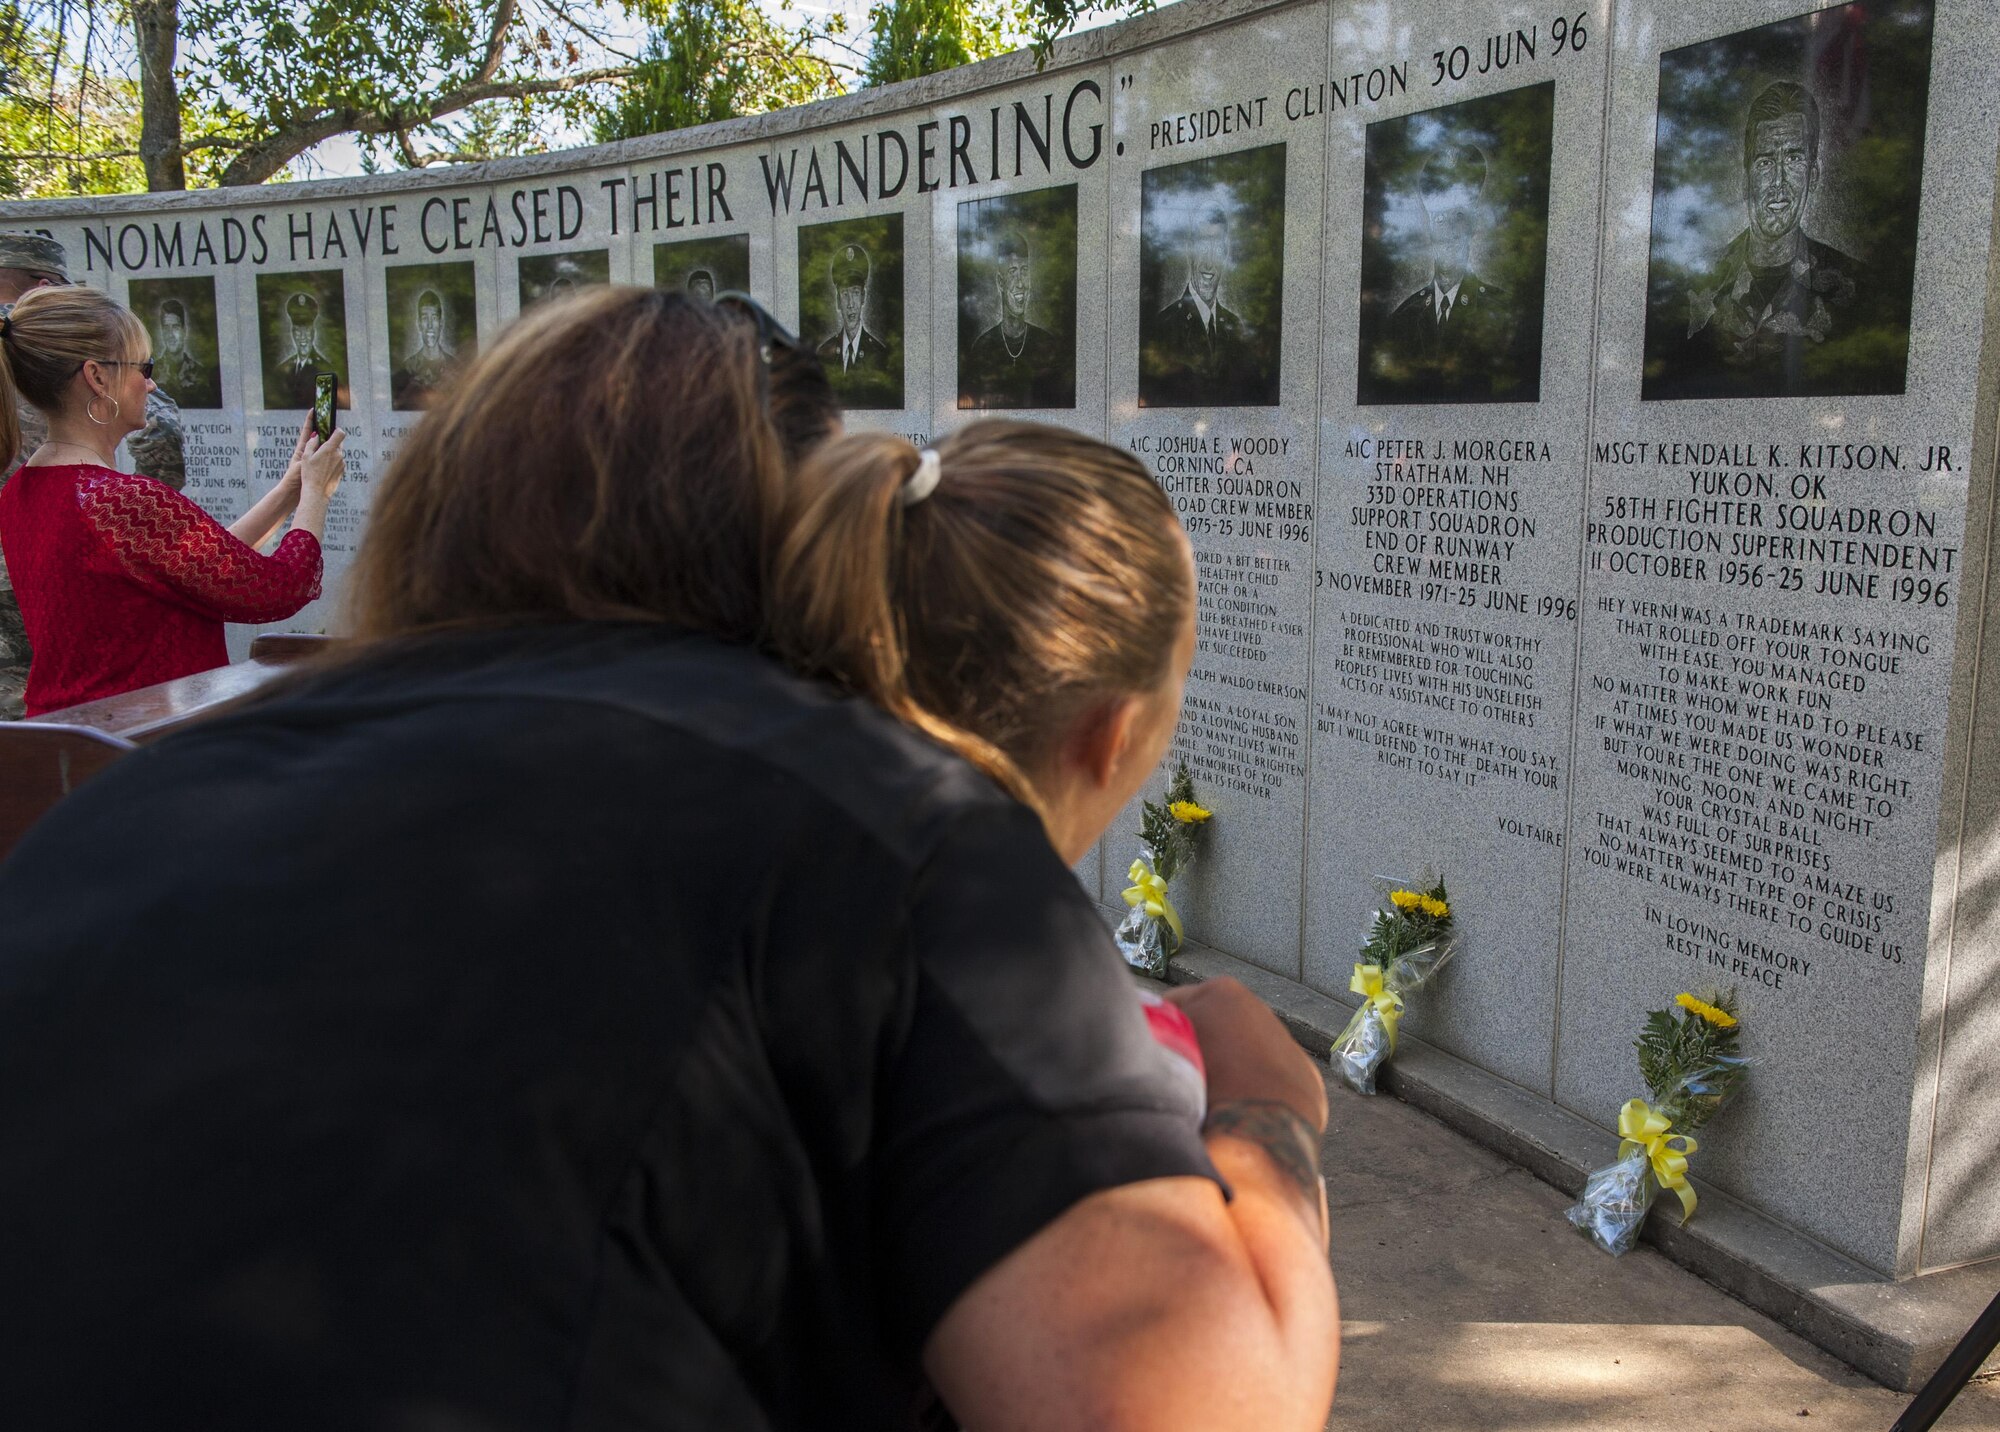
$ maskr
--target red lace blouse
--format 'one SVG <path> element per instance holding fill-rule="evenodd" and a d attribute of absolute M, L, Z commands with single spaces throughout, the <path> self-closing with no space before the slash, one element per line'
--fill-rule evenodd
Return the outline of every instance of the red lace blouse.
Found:
<path fill-rule="evenodd" d="M 154 480 L 93 465 L 21 467 L 0 491 L 0 543 L 33 651 L 25 698 L 29 716 L 226 665 L 224 622 L 256 623 L 287 618 L 320 594 L 323 553 L 312 534 L 293 529 L 267 557 L 239 540 L 188 498 Z"/>

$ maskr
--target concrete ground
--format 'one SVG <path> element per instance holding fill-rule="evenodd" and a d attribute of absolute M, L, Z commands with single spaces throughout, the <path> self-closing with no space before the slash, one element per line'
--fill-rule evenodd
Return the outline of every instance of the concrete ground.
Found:
<path fill-rule="evenodd" d="M 1331 1115 L 1324 1159 L 1333 1225 L 1332 1253 L 1344 1318 L 1342 1369 L 1329 1432 L 1633 1432 L 1888 1431 L 1908 1403 L 1646 1247 L 1614 1260 L 1588 1244 L 1564 1222 L 1565 1195 L 1391 1096 L 1364 1097 L 1329 1079 Z M 2000 1432 L 2000 1378 L 1970 1385 L 1937 1426 L 1941 1432 Z"/>

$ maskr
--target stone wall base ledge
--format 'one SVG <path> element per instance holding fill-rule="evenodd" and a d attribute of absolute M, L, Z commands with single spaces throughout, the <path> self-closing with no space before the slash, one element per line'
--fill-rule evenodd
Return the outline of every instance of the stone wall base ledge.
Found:
<path fill-rule="evenodd" d="M 2000 1287 L 2000 1260 L 1900 1281 L 1890 1279 L 1772 1220 L 1697 1179 L 1700 1213 L 1684 1228 L 1666 1208 L 1656 1208 L 1642 1236 L 1660 1253 L 1886 1386 L 1912 1392 L 1932 1374 Z M 1578 1193 L 1588 1172 L 1613 1160 L 1617 1136 L 1535 1094 L 1408 1035 L 1381 1076 L 1381 1088 L 1566 1193 Z M 1274 1009 L 1300 1044 L 1322 1061 L 1352 1012 L 1350 1006 L 1292 980 L 1191 942 L 1170 967 L 1170 982 L 1181 985 L 1223 975 L 1238 979 Z"/>

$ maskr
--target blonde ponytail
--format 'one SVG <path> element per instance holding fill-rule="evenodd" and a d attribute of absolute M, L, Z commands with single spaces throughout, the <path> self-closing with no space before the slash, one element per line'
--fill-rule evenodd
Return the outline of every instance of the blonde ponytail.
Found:
<path fill-rule="evenodd" d="M 1130 455 L 1066 429 L 988 419 L 936 443 L 940 480 L 924 498 L 906 506 L 903 492 L 922 459 L 898 436 L 858 433 L 825 443 L 795 473 L 767 603 L 770 643 L 793 668 L 833 680 L 955 750 L 1023 802 L 1041 810 L 1026 772 L 1042 764 L 1075 716 L 1094 700 L 1149 692 L 1165 679 L 1175 642 L 1194 602 L 1185 544 L 1170 503 Z"/>

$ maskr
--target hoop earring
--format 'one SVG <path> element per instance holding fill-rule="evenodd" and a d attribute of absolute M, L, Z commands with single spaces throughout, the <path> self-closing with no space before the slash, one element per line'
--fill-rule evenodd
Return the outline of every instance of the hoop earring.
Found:
<path fill-rule="evenodd" d="M 95 404 L 102 395 L 96 395 L 86 404 L 86 415 L 95 424 L 101 426 L 108 426 L 110 421 L 115 421 L 121 416 L 122 408 L 118 401 L 114 398 L 109 399 L 113 404 L 113 420 L 106 420 L 98 418 L 94 411 Z"/>

